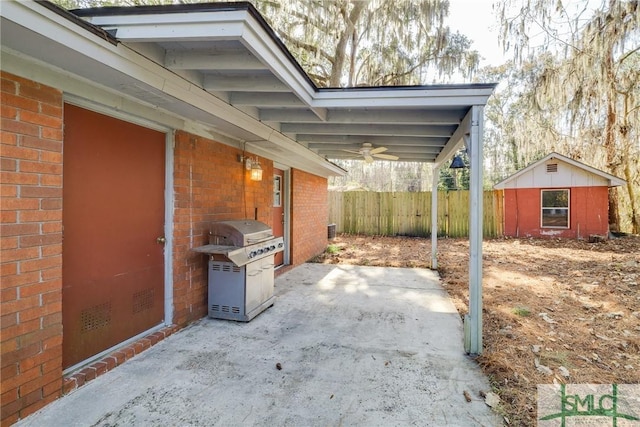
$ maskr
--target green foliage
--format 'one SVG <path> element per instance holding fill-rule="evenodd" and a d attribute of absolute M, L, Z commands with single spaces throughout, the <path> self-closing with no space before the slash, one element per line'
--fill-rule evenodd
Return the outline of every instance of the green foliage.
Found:
<path fill-rule="evenodd" d="M 333 244 L 329 244 L 325 250 L 326 253 L 331 254 L 335 254 L 339 252 L 341 250 L 339 246 Z"/>
<path fill-rule="evenodd" d="M 529 308 L 527 307 L 521 306 L 517 306 L 512 309 L 512 311 L 515 315 L 523 317 L 527 317 L 530 316 L 531 312 Z"/>

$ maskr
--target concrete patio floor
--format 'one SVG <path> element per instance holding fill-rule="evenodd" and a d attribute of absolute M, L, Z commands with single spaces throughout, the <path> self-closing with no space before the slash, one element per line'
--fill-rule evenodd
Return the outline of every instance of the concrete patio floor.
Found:
<path fill-rule="evenodd" d="M 169 337 L 143 353 L 21 421 L 17 426 L 297 426 L 499 426 L 501 419 L 488 408 L 478 394 L 480 390 L 489 391 L 488 382 L 474 362 L 464 355 L 460 317 L 441 286 L 437 274 L 429 270 L 316 264 L 304 264 L 276 278 L 276 300 L 273 306 L 247 324 L 206 318 Z M 464 390 L 473 398 L 471 402 L 465 401 Z"/>

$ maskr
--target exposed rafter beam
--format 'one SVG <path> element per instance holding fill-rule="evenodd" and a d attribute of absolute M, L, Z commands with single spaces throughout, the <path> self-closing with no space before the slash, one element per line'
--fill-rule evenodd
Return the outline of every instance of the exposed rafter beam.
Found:
<path fill-rule="evenodd" d="M 261 121 L 270 122 L 268 121 L 277 122 L 307 123 L 320 123 L 321 119 L 312 111 L 309 109 L 272 109 L 264 108 L 266 109 L 261 109 L 259 117 Z"/>
<path fill-rule="evenodd" d="M 425 137 L 403 136 L 383 136 L 361 135 L 329 135 L 307 134 L 298 134 L 297 139 L 299 142 L 312 143 L 347 144 L 360 144 L 363 142 L 367 142 L 371 143 L 375 146 L 403 145 L 408 146 L 427 146 L 442 147 L 448 139 L 447 137 Z"/>
<path fill-rule="evenodd" d="M 398 161 L 421 162 L 433 162 L 436 156 L 434 153 L 433 155 L 427 154 L 400 154 Z M 356 154 L 345 152 L 335 151 L 330 152 L 319 152 L 318 154 L 328 159 L 355 159 L 362 158 Z"/>
<path fill-rule="evenodd" d="M 254 75 L 223 75 L 209 74 L 205 76 L 203 85 L 205 90 L 210 91 L 263 92 L 289 92 L 292 90 L 272 75 L 262 75 L 258 74 Z"/>
<path fill-rule="evenodd" d="M 244 105 L 261 107 L 262 106 L 281 107 L 294 106 L 300 106 L 304 105 L 300 99 L 294 95 L 289 93 L 267 93 L 269 94 L 261 93 L 257 94 L 246 92 L 233 92 L 230 97 L 230 101 L 232 105 Z"/>
<path fill-rule="evenodd" d="M 286 123 L 281 126 L 282 133 L 299 134 L 348 134 L 371 135 L 388 135 L 411 136 L 423 136 L 448 137 L 455 128 L 454 126 L 412 125 L 382 125 L 374 124 L 370 125 L 362 124 L 355 124 L 351 125 L 343 124 L 292 124 Z"/>
<path fill-rule="evenodd" d="M 426 125 L 430 124 L 441 125 L 458 125 L 466 112 L 458 109 L 452 110 L 413 111 L 415 110 L 388 110 L 382 111 L 378 109 L 369 109 L 361 111 L 346 109 L 341 109 L 337 110 L 333 110 L 328 114 L 327 123 L 346 124 L 369 123 L 374 122 L 378 124 L 413 124 Z M 298 111 L 293 117 L 290 112 L 276 109 L 271 110 L 263 110 L 261 113 L 261 119 L 267 121 L 272 121 L 294 123 L 312 123 L 317 122 L 316 116 L 304 111 Z"/>
<path fill-rule="evenodd" d="M 165 56 L 165 66 L 170 69 L 177 70 L 265 70 L 269 68 L 253 55 L 248 52 L 241 52 L 189 51 L 168 51 Z"/>
<path fill-rule="evenodd" d="M 386 154 L 411 153 L 430 153 L 437 154 L 441 151 L 439 147 L 430 147 L 408 146 L 396 146 L 394 145 L 384 152 Z M 315 143 L 313 144 L 308 144 L 308 148 L 322 152 L 342 150 L 358 150 L 362 148 L 362 144 L 337 145 L 333 144 L 323 144 Z"/>
<path fill-rule="evenodd" d="M 328 115 L 328 111 L 326 108 L 312 107 L 311 110 L 321 121 L 322 122 L 327 122 Z"/>

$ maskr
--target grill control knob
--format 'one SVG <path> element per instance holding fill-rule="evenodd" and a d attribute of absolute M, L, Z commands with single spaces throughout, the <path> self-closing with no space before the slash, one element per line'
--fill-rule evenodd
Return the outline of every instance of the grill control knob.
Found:
<path fill-rule="evenodd" d="M 276 249 L 275 245 L 271 245 L 269 248 L 269 250 L 275 250 Z"/>
<path fill-rule="evenodd" d="M 264 252 L 263 249 L 259 249 L 255 252 L 258 254 L 262 254 Z"/>
<path fill-rule="evenodd" d="M 256 251 L 251 251 L 249 254 L 249 258 L 252 258 L 256 256 Z"/>
<path fill-rule="evenodd" d="M 282 248 L 284 244 L 281 242 L 279 243 L 278 244 L 278 248 Z"/>

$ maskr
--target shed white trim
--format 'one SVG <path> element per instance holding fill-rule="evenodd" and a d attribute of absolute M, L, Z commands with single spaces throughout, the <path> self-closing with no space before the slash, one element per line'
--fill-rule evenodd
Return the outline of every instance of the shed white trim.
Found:
<path fill-rule="evenodd" d="M 543 158 L 527 166 L 509 177 L 494 185 L 494 189 L 520 188 L 559 187 L 574 186 L 600 186 L 605 185 L 610 187 L 626 185 L 626 181 L 622 179 L 557 153 L 553 152 Z M 542 167 L 553 160 L 556 160 L 593 176 L 590 178 L 585 175 L 577 178 L 562 177 L 562 180 L 551 186 L 548 182 L 541 183 L 532 178 L 530 183 L 523 184 L 517 180 L 531 173 L 538 167 Z M 554 173 L 549 170 L 547 173 Z"/>

